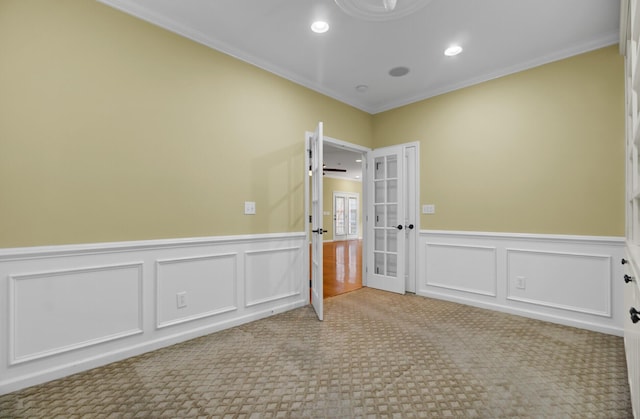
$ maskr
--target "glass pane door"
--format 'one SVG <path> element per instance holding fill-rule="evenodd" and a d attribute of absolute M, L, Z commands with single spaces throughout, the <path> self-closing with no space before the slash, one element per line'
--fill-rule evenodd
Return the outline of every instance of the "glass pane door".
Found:
<path fill-rule="evenodd" d="M 351 240 L 359 238 L 359 194 L 354 192 L 348 192 L 334 191 L 333 195 L 334 225 L 334 240 Z"/>
<path fill-rule="evenodd" d="M 377 157 L 374 164 L 375 197 L 374 202 L 375 212 L 374 234 L 375 238 L 374 257 L 374 272 L 377 274 L 397 278 L 398 252 L 397 246 L 398 238 L 398 160 L 396 155 Z"/>
<path fill-rule="evenodd" d="M 354 197 L 349 197 L 348 202 L 348 212 L 349 230 L 348 234 L 351 236 L 355 235 L 356 237 L 358 234 L 358 199 Z"/>
<path fill-rule="evenodd" d="M 403 170 L 403 150 L 401 145 L 374 150 L 369 164 L 372 182 L 368 213 L 374 218 L 369 224 L 369 231 L 373 241 L 373 245 L 367 252 L 368 286 L 394 292 L 404 293 L 405 288 L 404 267 L 404 250 L 405 246 L 403 226 L 404 220 L 399 218 L 404 214 Z"/>
<path fill-rule="evenodd" d="M 345 235 L 345 226 L 346 222 L 345 218 L 345 197 L 341 196 L 335 196 L 335 234 L 339 236 Z"/>

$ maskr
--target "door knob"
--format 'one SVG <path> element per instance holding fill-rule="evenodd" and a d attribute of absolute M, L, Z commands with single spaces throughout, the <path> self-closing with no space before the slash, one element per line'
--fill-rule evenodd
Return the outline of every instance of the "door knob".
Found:
<path fill-rule="evenodd" d="M 621 260 L 621 264 L 623 265 L 628 263 L 628 261 L 626 259 L 622 258 Z"/>
<path fill-rule="evenodd" d="M 312 233 L 317 233 L 322 235 L 324 231 L 322 228 L 320 228 L 318 229 L 312 230 Z"/>
<path fill-rule="evenodd" d="M 624 278 L 625 283 L 629 283 L 629 282 L 633 281 L 634 278 L 626 274 L 625 273 Z"/>
<path fill-rule="evenodd" d="M 399 230 L 402 230 L 403 228 L 403 227 L 400 223 L 399 226 L 398 224 L 396 228 Z"/>
<path fill-rule="evenodd" d="M 414 225 L 412 224 L 410 224 L 404 227 L 408 228 L 406 229 L 412 230 L 414 229 Z"/>
<path fill-rule="evenodd" d="M 631 307 L 631 308 L 629 311 L 631 319 L 631 320 L 634 324 L 640 321 L 640 315 L 639 317 L 640 312 L 639 312 L 633 307 Z"/>

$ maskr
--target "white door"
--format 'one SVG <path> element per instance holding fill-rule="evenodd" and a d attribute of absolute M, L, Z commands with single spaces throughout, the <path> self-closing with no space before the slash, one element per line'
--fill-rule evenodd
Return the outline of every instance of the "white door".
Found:
<path fill-rule="evenodd" d="M 372 218 L 368 224 L 368 237 L 374 244 L 367 247 L 367 286 L 388 291 L 405 294 L 405 246 L 406 242 L 404 220 L 405 216 L 404 159 L 404 146 L 400 145 L 373 150 L 370 154 L 368 165 L 370 193 L 368 195 L 368 217 Z"/>
<path fill-rule="evenodd" d="M 333 199 L 334 231 L 334 240 L 348 240 L 357 239 L 359 235 L 358 227 L 359 223 L 358 217 L 359 207 L 359 194 L 355 193 L 337 192 L 333 192 Z"/>
<path fill-rule="evenodd" d="M 322 165 L 323 159 L 323 125 L 320 121 L 317 127 L 309 142 L 309 157 L 310 171 L 312 178 L 311 210 L 312 228 L 311 236 L 312 240 L 311 265 L 311 301 L 319 320 L 323 320 L 323 213 L 323 169 Z"/>

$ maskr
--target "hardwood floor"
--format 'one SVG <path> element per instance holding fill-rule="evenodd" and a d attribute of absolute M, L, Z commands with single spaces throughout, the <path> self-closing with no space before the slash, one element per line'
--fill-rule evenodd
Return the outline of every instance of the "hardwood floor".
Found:
<path fill-rule="evenodd" d="M 324 298 L 326 298 L 362 288 L 362 240 L 357 240 L 336 241 L 323 243 L 323 284 Z"/>

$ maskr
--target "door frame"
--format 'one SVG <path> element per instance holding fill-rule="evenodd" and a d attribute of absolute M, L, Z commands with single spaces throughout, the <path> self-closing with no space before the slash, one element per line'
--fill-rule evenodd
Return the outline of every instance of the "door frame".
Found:
<path fill-rule="evenodd" d="M 363 286 L 368 286 L 367 282 L 368 278 L 367 263 L 367 258 L 363 256 L 367 254 L 371 240 L 368 233 L 369 213 L 368 209 L 369 195 L 367 186 L 369 181 L 368 174 L 367 165 L 372 149 L 370 148 L 351 143 L 333 138 L 325 135 L 324 142 L 351 151 L 362 153 L 363 157 L 362 189 L 361 204 L 363 209 L 362 216 L 362 250 L 363 254 L 362 263 L 362 280 Z M 420 155 L 420 143 L 417 141 L 398 144 L 405 147 L 410 146 L 416 146 L 415 161 L 415 178 L 414 191 L 417 204 L 415 210 L 416 216 L 414 224 L 415 228 L 415 237 L 413 241 L 416 251 L 415 259 L 413 262 L 416 268 L 411 270 L 415 273 L 414 278 L 408 280 L 413 282 L 414 287 L 417 289 L 418 261 L 418 248 L 420 229 Z M 311 224 L 309 223 L 310 207 L 310 189 L 311 187 L 308 174 L 308 160 L 307 151 L 309 147 L 309 139 L 314 133 L 311 131 L 305 131 L 305 155 L 304 159 L 305 199 L 305 213 L 304 218 L 305 226 L 305 230 L 309 243 L 311 238 Z M 305 266 L 309 266 L 310 262 L 310 257 L 309 246 L 305 246 L 306 251 Z M 309 282 L 305 280 L 306 295 L 310 295 Z"/>
<path fill-rule="evenodd" d="M 414 159 L 412 165 L 415 172 L 414 174 L 413 181 L 409 181 L 408 164 L 405 164 L 406 182 L 406 189 L 407 194 L 413 193 L 415 200 L 415 204 L 412 209 L 411 206 L 407 205 L 406 212 L 409 217 L 405 222 L 411 223 L 413 218 L 414 230 L 415 234 L 413 238 L 408 240 L 409 246 L 406 246 L 405 251 L 409 259 L 408 273 L 405 274 L 409 276 L 404 290 L 415 294 L 417 291 L 418 263 L 420 226 L 420 209 L 421 205 L 420 200 L 420 143 L 416 141 L 402 144 L 404 149 L 404 157 L 408 160 L 407 149 L 411 148 L 415 148 L 413 155 Z"/>
<path fill-rule="evenodd" d="M 363 209 L 362 216 L 362 246 L 363 255 L 366 254 L 368 243 L 366 221 L 367 223 L 367 209 L 365 204 L 368 195 L 365 186 L 368 180 L 366 166 L 369 155 L 370 148 L 347 142 L 323 135 L 324 143 L 350 151 L 362 153 L 362 185 L 361 204 Z M 305 171 L 305 206 L 304 204 L 305 212 L 304 218 L 305 224 L 305 230 L 309 243 L 311 239 L 310 208 L 310 191 L 311 187 L 308 174 L 308 158 L 307 151 L 309 148 L 309 139 L 314 133 L 311 131 L 305 131 L 305 163 L 304 167 Z M 366 286 L 366 258 L 362 257 L 362 262 L 363 286 Z M 310 262 L 310 253 L 307 245 L 306 250 L 305 266 L 309 266 Z M 306 294 L 310 296 L 309 284 L 305 281 Z"/>

